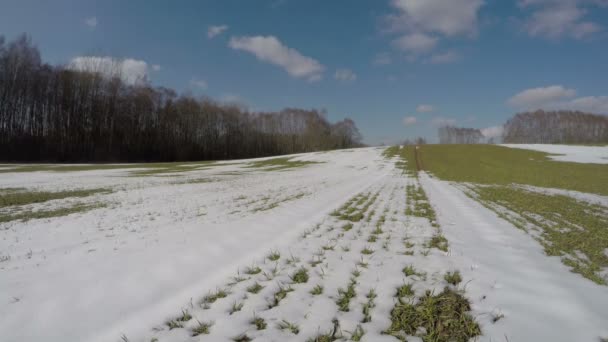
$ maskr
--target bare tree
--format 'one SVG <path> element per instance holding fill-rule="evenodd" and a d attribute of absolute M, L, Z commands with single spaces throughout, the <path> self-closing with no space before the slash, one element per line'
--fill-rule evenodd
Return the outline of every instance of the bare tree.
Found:
<path fill-rule="evenodd" d="M 479 129 L 469 128 L 462 128 L 451 126 L 443 126 L 438 129 L 439 139 L 441 144 L 477 144 L 483 142 L 484 137 L 482 133 Z"/>
<path fill-rule="evenodd" d="M 586 113 L 575 111 L 557 111 L 547 112 L 540 110 L 535 112 L 521 113 L 515 115 L 512 119 L 508 120 L 504 127 L 504 142 L 509 143 L 545 143 L 549 144 L 562 143 L 608 143 L 608 116 Z"/>
<path fill-rule="evenodd" d="M 83 59 L 78 66 L 53 66 L 41 63 L 40 54 L 28 36 L 24 35 L 7 44 L 0 35 L 0 160 L 25 161 L 149 161 L 208 160 L 265 156 L 361 146 L 362 136 L 353 120 L 345 119 L 333 124 L 327 121 L 324 111 L 289 108 L 279 112 L 255 113 L 240 105 L 222 103 L 206 98 L 198 99 L 188 95 L 177 95 L 175 91 L 161 87 L 152 87 L 147 81 L 128 82 L 123 78 L 121 63 L 93 58 Z"/>

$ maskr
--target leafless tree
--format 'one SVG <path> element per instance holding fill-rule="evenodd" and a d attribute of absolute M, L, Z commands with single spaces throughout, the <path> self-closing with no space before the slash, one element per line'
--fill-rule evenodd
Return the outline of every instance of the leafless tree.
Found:
<path fill-rule="evenodd" d="M 441 144 L 475 144 L 482 143 L 484 138 L 483 134 L 479 129 L 469 128 L 463 128 L 451 126 L 443 126 L 438 129 L 439 139 Z"/>
<path fill-rule="evenodd" d="M 548 144 L 563 143 L 567 144 L 578 143 L 608 143 L 608 116 L 586 113 L 575 111 L 555 111 L 547 112 L 539 110 L 534 112 L 522 113 L 517 114 L 504 125 L 504 142 L 509 143 L 544 143 Z"/>
<path fill-rule="evenodd" d="M 97 64 L 90 58 L 91 64 L 81 68 L 43 64 L 38 51 L 28 36 L 24 35 L 8 43 L 0 35 L 0 160 L 9 161 L 168 161 L 229 159 L 265 156 L 361 146 L 362 137 L 354 121 L 346 119 L 333 124 L 327 121 L 325 112 L 290 108 L 277 112 L 251 112 L 239 105 L 219 103 L 207 98 L 198 99 L 188 95 L 177 95 L 175 91 L 161 87 L 153 87 L 147 82 L 125 82 L 120 75 L 120 69 L 117 65 Z"/>

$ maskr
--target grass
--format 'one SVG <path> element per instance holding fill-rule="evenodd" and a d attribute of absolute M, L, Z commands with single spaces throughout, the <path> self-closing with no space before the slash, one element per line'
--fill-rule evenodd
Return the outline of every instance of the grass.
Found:
<path fill-rule="evenodd" d="M 438 227 L 436 220 L 436 214 L 429 201 L 423 189 L 419 184 L 418 186 L 412 185 L 407 185 L 406 188 L 407 204 L 406 211 L 406 215 L 411 216 L 419 217 L 428 219 L 434 227 Z"/>
<path fill-rule="evenodd" d="M 0 168 L 0 173 L 17 172 L 72 172 L 100 170 L 133 169 L 146 169 L 140 170 L 132 171 L 132 175 L 139 176 L 153 175 L 157 174 L 182 172 L 195 170 L 195 169 L 212 165 L 215 161 L 205 161 L 203 162 L 180 162 L 158 163 L 113 164 L 76 164 L 72 165 L 52 164 L 20 164 L 10 168 Z"/>
<path fill-rule="evenodd" d="M 299 268 L 295 273 L 290 276 L 291 280 L 295 283 L 305 283 L 308 281 L 309 277 L 307 269 L 303 267 Z"/>
<path fill-rule="evenodd" d="M 300 199 L 307 195 L 307 193 L 302 192 L 284 198 L 278 199 L 272 199 L 269 197 L 265 197 L 258 202 L 262 204 L 252 209 L 252 212 L 256 213 L 259 212 L 268 211 L 277 208 L 281 204 Z"/>
<path fill-rule="evenodd" d="M 401 286 L 397 288 L 396 297 L 399 298 L 408 297 L 412 297 L 416 294 L 415 293 L 413 289 L 413 284 L 409 283 Z"/>
<path fill-rule="evenodd" d="M 267 324 L 263 318 L 259 317 L 254 315 L 253 319 L 250 322 L 250 324 L 255 325 L 256 329 L 259 330 L 265 330 L 267 326 Z"/>
<path fill-rule="evenodd" d="M 357 342 L 361 340 L 365 334 L 365 330 L 363 329 L 361 325 L 357 325 L 357 326 L 353 332 L 351 333 L 350 340 Z"/>
<path fill-rule="evenodd" d="M 70 190 L 53 192 L 43 191 L 10 190 L 6 191 L 4 190 L 0 191 L 0 208 L 25 205 L 46 202 L 52 200 L 71 198 L 77 198 L 88 197 L 95 194 L 104 194 L 111 193 L 112 189 L 100 188 L 88 189 Z"/>
<path fill-rule="evenodd" d="M 210 330 L 213 324 L 214 323 L 208 322 L 198 322 L 198 325 L 194 328 L 192 330 L 192 336 L 206 335 L 210 333 Z"/>
<path fill-rule="evenodd" d="M 169 328 L 170 330 L 178 328 L 183 328 L 183 323 L 189 321 L 193 318 L 192 317 L 187 310 L 182 310 L 182 315 L 174 319 L 172 319 L 166 322 L 166 324 Z"/>
<path fill-rule="evenodd" d="M 241 311 L 244 305 L 244 303 L 234 301 L 229 311 L 229 315 L 231 315 L 237 312 Z"/>
<path fill-rule="evenodd" d="M 294 334 L 294 335 L 298 335 L 299 333 L 299 328 L 297 325 L 286 320 L 283 320 L 277 324 L 277 328 L 281 330 L 287 330 Z"/>
<path fill-rule="evenodd" d="M 460 272 L 458 271 L 455 271 L 451 272 L 447 272 L 444 277 L 444 280 L 450 284 L 455 286 L 462 282 L 462 278 Z"/>
<path fill-rule="evenodd" d="M 366 247 L 361 251 L 361 254 L 366 255 L 370 255 L 374 253 L 374 250 L 370 249 L 372 248 Z"/>
<path fill-rule="evenodd" d="M 183 323 L 175 320 L 170 320 L 166 322 L 167 327 L 168 325 L 169 330 L 177 329 L 179 328 L 183 328 Z"/>
<path fill-rule="evenodd" d="M 201 303 L 202 304 L 210 304 L 214 303 L 219 299 L 225 298 L 228 296 L 229 292 L 223 289 L 219 289 L 215 291 L 217 292 L 211 292 L 202 298 Z"/>
<path fill-rule="evenodd" d="M 367 295 L 366 294 L 367 302 L 363 304 L 362 308 L 362 312 L 364 316 L 363 320 L 362 318 L 362 323 L 368 323 L 372 321 L 371 310 L 375 307 L 375 303 L 374 301 L 377 296 L 377 295 L 375 291 L 376 290 L 370 289 Z"/>
<path fill-rule="evenodd" d="M 250 293 L 255 294 L 259 293 L 264 287 L 257 282 L 252 285 L 248 287 L 247 287 L 246 291 Z"/>
<path fill-rule="evenodd" d="M 485 184 L 507 185 L 512 183 L 523 184 L 541 187 L 566 189 L 603 195 L 608 195 L 608 164 L 589 164 L 555 161 L 549 159 L 547 153 L 492 145 L 426 145 L 420 147 L 419 153 L 424 169 L 441 179 L 452 181 Z"/>
<path fill-rule="evenodd" d="M 424 272 L 420 272 L 415 269 L 413 265 L 408 265 L 403 269 L 403 273 L 408 277 L 415 276 L 422 277 L 426 276 Z"/>
<path fill-rule="evenodd" d="M 388 158 L 399 157 L 401 158 L 396 163 L 396 167 L 402 170 L 404 174 L 412 176 L 417 176 L 417 169 L 415 157 L 415 151 L 413 146 L 407 146 L 402 148 L 399 146 L 388 147 L 384 152 L 384 156 Z"/>
<path fill-rule="evenodd" d="M 355 286 L 357 281 L 352 277 L 350 282 L 346 289 L 338 288 L 338 298 L 336 302 L 338 306 L 339 311 L 345 312 L 349 312 L 349 306 L 350 302 L 356 295 Z"/>
<path fill-rule="evenodd" d="M 279 157 L 281 158 L 264 159 L 266 160 L 255 161 L 248 164 L 247 167 L 252 168 L 260 168 L 266 171 L 279 171 L 291 169 L 298 168 L 314 164 L 318 164 L 321 162 L 303 161 L 297 161 L 291 160 L 294 158 L 286 157 Z"/>
<path fill-rule="evenodd" d="M 85 204 L 79 203 L 71 206 L 51 210 L 23 211 L 16 213 L 0 213 L 0 223 L 20 220 L 21 221 L 26 221 L 36 219 L 59 217 L 65 216 L 76 213 L 83 213 L 92 210 L 106 207 L 106 204 L 102 203 Z"/>
<path fill-rule="evenodd" d="M 606 285 L 608 280 L 601 277 L 598 272 L 608 267 L 608 256 L 605 251 L 608 247 L 608 208 L 579 201 L 571 197 L 560 195 L 548 195 L 516 188 L 503 186 L 477 187 L 473 189 L 478 200 L 485 204 L 518 227 L 527 231 L 530 225 L 540 229 L 540 235 L 536 237 L 542 245 L 547 255 L 561 257 L 563 262 L 571 268 L 573 272 L 578 273 L 597 283 Z M 506 212 L 502 211 L 495 206 L 509 210 Z"/>
<path fill-rule="evenodd" d="M 273 301 L 269 306 L 269 308 L 272 308 L 278 306 L 282 300 L 286 297 L 288 293 L 294 291 L 290 286 L 286 286 L 284 287 L 279 285 L 279 290 L 275 293 L 273 297 Z"/>
<path fill-rule="evenodd" d="M 273 251 L 267 256 L 268 260 L 273 261 L 277 261 L 279 260 L 281 255 L 280 254 L 278 251 Z"/>
<path fill-rule="evenodd" d="M 331 213 L 332 216 L 335 216 L 344 221 L 357 222 L 361 221 L 363 219 L 373 203 L 378 199 L 379 192 L 372 196 L 369 192 L 365 194 L 359 194 L 348 201 L 340 208 Z"/>
<path fill-rule="evenodd" d="M 252 267 L 247 267 L 244 271 L 244 273 L 250 275 L 254 275 L 258 274 L 262 272 L 261 268 L 257 266 L 250 266 Z"/>
<path fill-rule="evenodd" d="M 481 329 L 470 314 L 470 303 L 461 292 L 452 289 L 446 288 L 442 292 L 436 295 L 428 290 L 415 304 L 398 301 L 391 312 L 391 327 L 385 332 L 403 341 L 408 341 L 407 336 L 413 336 L 421 332 L 420 328 L 424 328 L 420 337 L 426 342 L 446 342 L 451 341 L 466 342 L 475 337 L 481 335 Z"/>
<path fill-rule="evenodd" d="M 318 284 L 310 291 L 310 294 L 315 295 L 321 295 L 323 293 L 324 289 L 324 287 L 322 285 Z"/>
<path fill-rule="evenodd" d="M 335 341 L 342 340 L 342 338 L 340 328 L 340 324 L 337 318 L 332 319 L 333 327 L 330 332 L 316 336 L 315 338 L 311 338 L 306 340 L 308 342 L 331 342 Z"/>
<path fill-rule="evenodd" d="M 245 334 L 242 334 L 232 339 L 235 342 L 248 342 L 253 340 Z"/>
<path fill-rule="evenodd" d="M 435 248 L 445 252 L 449 251 L 448 250 L 448 240 L 440 233 L 436 233 L 435 235 L 431 237 L 426 246 L 426 248 Z"/>

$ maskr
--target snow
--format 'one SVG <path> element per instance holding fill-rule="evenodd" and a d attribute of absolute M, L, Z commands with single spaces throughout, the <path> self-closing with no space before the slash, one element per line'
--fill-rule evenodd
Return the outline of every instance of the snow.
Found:
<path fill-rule="evenodd" d="M 570 162 L 585 163 L 608 164 L 608 146 L 591 146 L 569 145 L 534 144 L 503 144 L 502 146 L 513 148 L 525 149 L 539 151 L 553 154 L 550 158 L 557 161 L 565 161 Z"/>
<path fill-rule="evenodd" d="M 0 174 L 0 188 L 23 187 L 47 190 L 110 187 L 116 192 L 96 195 L 81 201 L 109 203 L 108 207 L 57 218 L 0 224 L 0 335 L 3 341 L 118 341 L 123 334 L 131 341 L 197 341 L 186 328 L 169 330 L 164 323 L 186 310 L 196 318 L 184 324 L 189 329 L 199 322 L 213 322 L 209 335 L 201 335 L 199 340 L 228 341 L 242 333 L 266 341 L 304 340 L 332 330 L 332 319 L 337 317 L 345 337 L 361 323 L 366 332 L 364 341 L 393 341 L 397 339 L 381 333 L 389 327 L 396 287 L 411 282 L 418 296 L 428 289 L 440 291 L 446 284 L 442 277 L 447 271 L 460 270 L 474 314 L 484 333 L 480 341 L 517 340 L 591 341 L 608 335 L 608 287 L 602 287 L 568 271 L 557 258 L 548 258 L 535 240 L 469 198 L 451 184 L 422 176 L 420 182 L 427 192 L 451 247 L 448 254 L 424 245 L 436 231 L 426 219 L 406 216 L 406 185 L 419 184 L 381 156 L 382 149 L 365 149 L 296 155 L 295 159 L 321 162 L 285 171 L 268 171 L 243 167 L 245 161 L 234 161 L 203 170 L 152 177 L 132 177 L 126 169 L 62 173 L 45 172 Z M 329 214 L 357 194 L 368 194 L 370 205 L 365 218 L 344 232 L 345 221 Z M 275 308 L 267 308 L 279 286 L 291 284 L 290 276 L 301 267 L 308 269 L 309 279 L 305 284 L 292 284 L 293 291 Z M 355 268 L 360 271 L 349 312 L 337 311 L 338 288 L 346 288 Z M 203 296 L 218 289 L 229 289 L 230 295 L 203 309 L 198 303 Z M 377 293 L 370 322 L 362 323 L 362 307 L 371 288 Z M 279 330 L 276 325 L 284 319 L 299 325 L 299 335 Z M 426 273 L 426 277 L 405 277 L 401 270 L 409 264 Z M 265 318 L 268 328 L 259 332 L 248 323 L 254 315 Z M 379 223 L 383 231 L 376 242 L 366 241 Z M 265 287 L 257 294 L 248 293 L 246 289 L 256 282 Z M 256 265 L 264 271 L 260 274 L 246 275 L 245 268 Z M 319 283 L 325 287 L 322 295 L 312 296 L 309 291 Z M 282 253 L 276 264 L 265 257 L 273 250 Z M 413 255 L 405 255 L 404 240 L 413 243 Z M 229 315 L 232 304 L 243 302 L 242 310 Z M 188 184 L 183 181 L 203 178 L 209 182 Z M 236 275 L 246 278 L 241 282 L 229 285 Z M 493 324 L 492 313 L 506 316 Z M 360 254 L 367 247 L 375 251 L 370 255 Z M 313 267 L 309 262 L 321 258 L 322 263 Z M 74 199 L 52 201 L 56 206 Z"/>
<path fill-rule="evenodd" d="M 608 196 L 593 194 L 570 190 L 551 188 L 538 187 L 527 185 L 518 185 L 519 188 L 529 191 L 536 192 L 549 195 L 558 195 L 567 196 L 575 199 L 579 201 L 586 202 L 593 205 L 599 205 L 608 208 Z"/>
<path fill-rule="evenodd" d="M 546 256 L 537 242 L 521 230 L 517 229 L 467 196 L 449 183 L 423 175 L 421 179 L 431 201 L 435 206 L 440 222 L 451 222 L 443 231 L 450 243 L 452 259 L 457 267 L 463 274 L 464 279 L 472 279 L 467 285 L 467 294 L 476 299 L 474 310 L 482 316 L 499 309 L 506 316 L 495 324 L 485 324 L 485 339 L 502 340 L 506 335 L 509 341 L 596 341 L 601 336 L 608 336 L 608 326 L 605 321 L 608 316 L 608 287 L 596 284 L 568 271 L 558 258 Z"/>

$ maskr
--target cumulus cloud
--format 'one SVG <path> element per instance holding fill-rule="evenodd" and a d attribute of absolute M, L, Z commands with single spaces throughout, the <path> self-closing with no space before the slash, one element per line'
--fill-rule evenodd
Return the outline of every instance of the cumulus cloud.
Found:
<path fill-rule="evenodd" d="M 568 103 L 569 107 L 572 109 L 589 112 L 596 113 L 601 113 L 605 114 L 608 113 L 608 96 L 588 96 L 574 99 Z"/>
<path fill-rule="evenodd" d="M 155 64 L 151 66 L 152 70 L 157 72 L 161 70 L 161 66 L 157 64 Z"/>
<path fill-rule="evenodd" d="M 339 69 L 334 73 L 334 78 L 339 81 L 346 82 L 353 82 L 357 80 L 357 76 L 352 70 L 348 69 Z"/>
<path fill-rule="evenodd" d="M 525 90 L 511 97 L 507 102 L 510 106 L 528 109 L 537 109 L 562 100 L 566 98 L 570 98 L 576 96 L 576 90 L 566 88 L 561 85 L 553 85 L 553 86 L 534 88 Z"/>
<path fill-rule="evenodd" d="M 448 1 L 442 0 L 392 0 L 391 3 L 393 7 L 397 9 L 399 13 L 389 17 L 389 24 L 391 29 L 397 31 L 401 30 L 419 32 L 429 32 L 441 34 L 447 36 L 472 35 L 477 34 L 478 12 L 484 2 L 483 0 L 452 0 Z"/>
<path fill-rule="evenodd" d="M 523 22 L 523 28 L 531 37 L 540 37 L 552 39 L 556 39 L 564 37 L 568 37 L 576 39 L 582 39 L 587 37 L 602 30 L 602 26 L 595 22 L 586 19 L 591 7 L 598 6 L 606 7 L 608 2 L 604 0 L 520 0 L 517 5 L 524 10 L 531 11 L 531 13 Z"/>
<path fill-rule="evenodd" d="M 562 86 L 551 86 L 525 90 L 517 94 L 506 102 L 513 107 L 530 110 L 541 109 L 551 110 L 562 109 L 575 110 L 594 113 L 608 114 L 608 96 L 592 96 L 576 97 L 577 91 L 573 89 L 569 89 Z"/>
<path fill-rule="evenodd" d="M 412 116 L 408 116 L 408 117 L 403 118 L 402 122 L 404 126 L 409 126 L 413 125 L 417 123 L 417 118 Z"/>
<path fill-rule="evenodd" d="M 472 37 L 476 36 L 478 31 L 478 13 L 485 0 L 391 0 L 391 5 L 397 12 L 387 17 L 388 32 L 398 32 L 403 35 L 392 42 L 394 48 L 408 52 L 411 60 L 415 60 L 416 55 L 428 53 L 435 49 L 441 39 L 461 36 Z M 448 55 L 438 55 L 431 58 L 430 62 L 441 63 L 452 62 L 455 58 L 454 52 Z"/>
<path fill-rule="evenodd" d="M 148 81 L 148 65 L 145 61 L 128 58 L 126 59 L 117 59 L 112 57 L 88 56 L 80 56 L 72 59 L 68 65 L 68 68 L 73 70 L 100 73 L 109 77 L 119 77 L 125 82 L 129 84 L 144 83 Z"/>
<path fill-rule="evenodd" d="M 432 105 L 426 104 L 421 104 L 417 106 L 416 111 L 419 113 L 429 113 L 434 111 L 435 109 L 436 108 Z"/>
<path fill-rule="evenodd" d="M 211 26 L 208 28 L 207 35 L 208 38 L 211 39 L 215 38 L 217 36 L 221 35 L 224 31 L 228 30 L 229 26 L 225 25 L 219 25 L 217 26 Z"/>
<path fill-rule="evenodd" d="M 84 22 L 88 27 L 93 28 L 93 29 L 97 27 L 98 23 L 98 21 L 96 17 L 85 18 Z"/>
<path fill-rule="evenodd" d="M 241 50 L 253 54 L 258 60 L 278 66 L 282 68 L 292 77 L 306 79 L 309 81 L 317 81 L 321 79 L 325 68 L 321 63 L 314 59 L 303 55 L 298 51 L 283 44 L 280 40 L 273 36 L 246 36 L 244 37 L 232 37 L 229 42 L 229 47 L 235 50 Z"/>
<path fill-rule="evenodd" d="M 190 85 L 192 88 L 196 88 L 202 90 L 206 90 L 208 87 L 208 83 L 204 80 L 198 78 L 194 78 L 190 80 Z"/>
<path fill-rule="evenodd" d="M 394 40 L 392 43 L 394 47 L 400 50 L 405 51 L 413 55 L 425 53 L 430 51 L 434 49 L 437 44 L 438 40 L 437 38 L 423 33 L 411 33 L 413 34 L 408 34 Z"/>
<path fill-rule="evenodd" d="M 493 127 L 488 127 L 480 130 L 483 136 L 489 139 L 492 138 L 498 138 L 502 137 L 504 131 L 504 127 L 502 126 L 491 126 Z"/>
<path fill-rule="evenodd" d="M 456 120 L 454 119 L 442 117 L 435 117 L 431 122 L 431 124 L 438 127 L 454 125 L 456 124 Z"/>
<path fill-rule="evenodd" d="M 455 62 L 459 60 L 460 59 L 460 55 L 455 51 L 450 50 L 444 53 L 433 54 L 428 61 L 432 64 L 446 64 Z"/>

